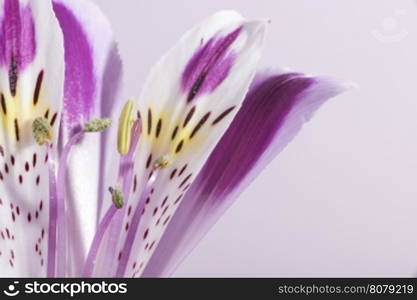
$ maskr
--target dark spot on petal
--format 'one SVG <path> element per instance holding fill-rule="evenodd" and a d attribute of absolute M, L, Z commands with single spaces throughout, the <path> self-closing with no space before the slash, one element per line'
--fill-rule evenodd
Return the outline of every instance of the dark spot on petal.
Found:
<path fill-rule="evenodd" d="M 36 105 L 38 103 L 39 97 L 40 92 L 42 84 L 44 73 L 43 69 L 38 75 L 35 87 L 33 98 L 33 104 Z"/>
<path fill-rule="evenodd" d="M 133 193 L 135 193 L 137 188 L 137 176 L 135 173 L 134 177 L 133 186 Z"/>
<path fill-rule="evenodd" d="M 35 167 L 37 162 L 37 155 L 35 152 L 33 155 L 32 162 L 32 166 Z"/>
<path fill-rule="evenodd" d="M 152 154 L 153 153 L 149 154 L 146 164 L 146 168 L 150 168 L 149 167 L 152 161 Z"/>
<path fill-rule="evenodd" d="M 197 107 L 193 106 L 188 113 L 184 121 L 183 126 L 184 127 L 186 127 L 189 122 L 194 114 L 196 108 Z"/>
<path fill-rule="evenodd" d="M 19 141 L 20 137 L 20 132 L 19 128 L 18 119 L 16 118 L 14 119 L 14 123 L 15 135 L 16 141 Z"/>
<path fill-rule="evenodd" d="M 148 110 L 148 135 L 150 135 L 152 130 L 152 112 L 150 108 Z"/>
<path fill-rule="evenodd" d="M 162 127 L 162 119 L 159 119 L 156 127 L 155 137 L 158 138 L 160 134 Z"/>
<path fill-rule="evenodd" d="M 189 179 L 191 178 L 192 174 L 189 174 L 181 183 L 178 188 L 182 188 Z"/>
<path fill-rule="evenodd" d="M 178 175 L 179 176 L 181 176 L 186 169 L 187 168 L 187 164 L 186 163 L 180 171 Z"/>
<path fill-rule="evenodd" d="M 211 113 L 209 112 L 205 114 L 196 125 L 192 131 L 189 138 L 193 138 L 195 135 L 207 121 L 210 116 Z"/>
<path fill-rule="evenodd" d="M 168 196 L 166 196 L 163 201 L 160 207 L 163 208 L 166 203 L 168 199 Z"/>
<path fill-rule="evenodd" d="M 168 216 L 163 223 L 163 225 L 166 225 L 168 222 L 170 218 L 170 216 Z"/>
<path fill-rule="evenodd" d="M 181 140 L 178 144 L 176 148 L 175 152 L 178 153 L 180 152 L 183 146 L 184 142 L 184 140 Z"/>
<path fill-rule="evenodd" d="M 176 126 L 173 131 L 171 138 L 171 140 L 174 140 L 178 132 L 179 127 L 177 126 Z"/>
<path fill-rule="evenodd" d="M 174 204 L 176 204 L 180 201 L 183 196 L 183 194 L 181 194 L 181 196 L 180 194 L 176 200 L 175 200 Z"/>
<path fill-rule="evenodd" d="M 175 169 L 171 172 L 170 176 L 170 180 L 171 178 L 172 180 L 175 175 L 177 171 L 177 169 Z"/>
<path fill-rule="evenodd" d="M 169 207 L 169 205 L 167 205 L 164 209 L 161 215 L 162 216 L 166 213 Z"/>
<path fill-rule="evenodd" d="M 0 96 L 1 102 L 1 104 L 2 110 L 5 116 L 7 113 L 7 108 L 5 98 L 2 92 Z"/>
<path fill-rule="evenodd" d="M 50 124 L 52 127 L 54 125 L 57 117 L 57 113 L 54 113 L 54 114 L 51 119 Z"/>
<path fill-rule="evenodd" d="M 216 118 L 212 123 L 212 125 L 214 125 L 218 123 L 227 116 L 230 112 L 234 110 L 235 106 L 233 106 L 227 109 Z"/>
<path fill-rule="evenodd" d="M 9 72 L 9 84 L 10 92 L 13 97 L 16 95 L 16 91 L 18 78 L 18 68 L 16 59 L 14 55 L 12 55 L 11 60 Z"/>

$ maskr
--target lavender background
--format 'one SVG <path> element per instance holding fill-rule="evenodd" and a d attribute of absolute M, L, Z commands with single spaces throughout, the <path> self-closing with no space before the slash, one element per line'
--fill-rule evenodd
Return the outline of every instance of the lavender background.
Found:
<path fill-rule="evenodd" d="M 347 1 L 321 0 L 245 0 L 175 1 L 95 0 L 113 24 L 125 65 L 125 97 L 137 95 L 147 73 L 152 65 L 177 39 L 186 30 L 201 19 L 219 9 L 234 8 L 249 18 L 271 18 L 271 22 L 262 65 L 287 67 L 294 70 L 315 74 L 326 74 L 356 82 L 360 88 L 334 99 L 322 108 L 302 132 L 247 190 L 176 272 L 175 276 L 377 276 L 417 276 L 417 90 L 417 2 L 410 0 L 351 0 Z"/>

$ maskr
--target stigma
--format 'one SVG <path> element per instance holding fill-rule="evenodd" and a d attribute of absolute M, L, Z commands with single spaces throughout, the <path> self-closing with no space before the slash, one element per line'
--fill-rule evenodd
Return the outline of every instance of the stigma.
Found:
<path fill-rule="evenodd" d="M 105 130 L 110 127 L 112 122 L 111 119 L 107 118 L 102 118 L 98 119 L 95 119 L 88 122 L 84 125 L 84 131 L 87 132 L 100 132 Z"/>

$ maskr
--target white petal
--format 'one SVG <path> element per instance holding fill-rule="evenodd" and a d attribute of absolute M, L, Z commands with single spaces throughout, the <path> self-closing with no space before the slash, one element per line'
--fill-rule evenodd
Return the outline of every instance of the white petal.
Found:
<path fill-rule="evenodd" d="M 35 49 L 33 58 L 20 67 L 17 73 L 17 81 L 15 97 L 10 87 L 9 77 L 10 63 L 4 62 L 0 67 L 0 90 L 4 97 L 3 107 L 0 111 L 0 144 L 3 150 L 0 159 L 0 169 L 2 180 L 0 187 L 0 276 L 45 276 L 47 251 L 49 206 L 48 201 L 49 194 L 48 187 L 48 165 L 45 161 L 47 148 L 36 145 L 32 135 L 32 122 L 36 117 L 46 116 L 52 125 L 55 146 L 60 119 L 61 102 L 63 93 L 64 63 L 64 56 L 62 34 L 53 12 L 49 1 L 20 1 L 20 15 L 26 10 L 25 20 L 21 17 L 23 23 L 30 24 L 33 17 Z M 0 1 L 1 21 L 7 19 L 4 9 L 6 4 L 11 4 L 10 0 Z M 27 28 L 22 31 L 22 39 L 28 39 L 32 38 Z M 11 42 L 3 37 L 0 41 L 1 48 Z M 26 53 L 28 49 L 20 49 L 21 53 Z"/>

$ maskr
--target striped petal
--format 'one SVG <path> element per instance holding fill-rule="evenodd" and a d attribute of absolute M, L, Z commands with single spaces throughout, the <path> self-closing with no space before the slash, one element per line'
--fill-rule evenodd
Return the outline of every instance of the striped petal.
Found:
<path fill-rule="evenodd" d="M 168 276 L 201 239 L 239 195 L 240 193 L 259 173 L 296 135 L 303 125 L 324 102 L 343 91 L 343 86 L 329 79 L 308 77 L 302 74 L 294 73 L 274 74 L 270 73 L 258 76 L 251 88 L 239 112 L 226 133 L 218 144 L 185 197 L 143 275 L 151 277 L 156 276 Z"/>
<path fill-rule="evenodd" d="M 132 192 L 126 207 L 122 230 L 115 255 L 115 264 L 116 276 L 139 276 L 152 254 L 185 192 L 193 181 L 215 145 L 223 134 L 238 110 L 255 72 L 257 63 L 260 57 L 265 28 L 265 22 L 247 21 L 234 11 L 223 11 L 213 15 L 186 33 L 174 47 L 156 64 L 146 82 L 138 103 L 138 113 L 141 117 L 143 132 L 139 141 Z M 95 273 L 103 275 L 98 268 Z M 149 188 L 149 181 L 154 181 Z M 156 170 L 159 165 L 165 165 Z"/>
<path fill-rule="evenodd" d="M 64 35 L 66 72 L 65 73 L 65 91 L 63 112 L 62 145 L 67 142 L 74 128 L 92 119 L 112 116 L 113 111 L 117 110 L 117 100 L 121 76 L 121 63 L 111 27 L 107 19 L 96 5 L 89 1 L 79 0 L 53 0 L 53 7 Z M 109 166 L 109 155 L 116 155 L 108 152 L 116 147 L 107 147 L 109 136 L 114 133 L 107 131 L 99 135 L 95 134 L 86 135 L 72 151 L 68 166 L 68 180 L 67 184 L 69 188 L 68 216 L 69 234 L 72 256 L 72 274 L 79 274 L 85 254 L 93 236 L 103 195 L 106 170 Z"/>
<path fill-rule="evenodd" d="M 63 94 L 64 70 L 64 55 L 62 34 L 49 1 L 13 0 L 1 0 L 0 5 L 0 98 L 1 103 L 0 120 L 0 263 L 0 276 L 45 276 L 46 259 L 47 253 L 49 197 L 48 161 L 54 158 L 60 119 L 61 101 Z M 52 127 L 52 137 L 51 150 L 47 151 L 47 146 L 40 146 L 35 143 L 32 132 L 33 119 L 45 116 Z"/>

